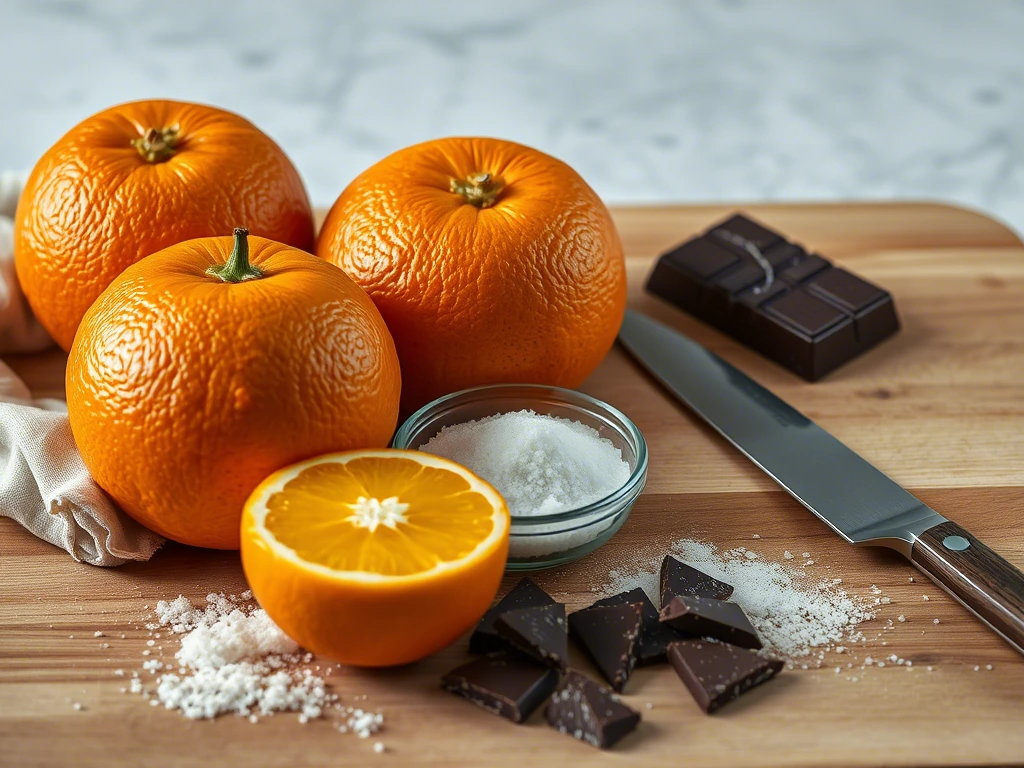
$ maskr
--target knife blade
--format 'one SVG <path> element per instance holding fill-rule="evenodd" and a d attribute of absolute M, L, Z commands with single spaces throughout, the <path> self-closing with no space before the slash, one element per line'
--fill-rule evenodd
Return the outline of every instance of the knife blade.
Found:
<path fill-rule="evenodd" d="M 1024 654 L 1024 575 L 963 528 L 937 513 L 815 423 L 729 363 L 677 331 L 632 310 L 627 310 L 618 340 L 649 373 L 841 537 L 852 544 L 884 546 L 897 551 Z"/>

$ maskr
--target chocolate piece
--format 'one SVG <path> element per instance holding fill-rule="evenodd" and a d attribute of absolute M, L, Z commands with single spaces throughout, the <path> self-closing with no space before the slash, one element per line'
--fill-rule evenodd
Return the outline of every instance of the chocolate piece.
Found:
<path fill-rule="evenodd" d="M 726 600 L 733 594 L 734 588 L 682 562 L 670 555 L 666 555 L 662 563 L 660 574 L 660 594 L 662 607 L 666 606 L 673 597 L 686 595 L 721 600 Z"/>
<path fill-rule="evenodd" d="M 738 604 L 724 601 L 692 596 L 675 596 L 661 611 L 660 620 L 672 627 L 693 637 L 709 637 L 746 648 L 760 649 L 762 645 L 754 628 Z"/>
<path fill-rule="evenodd" d="M 568 630 L 564 604 L 556 603 L 549 605 L 517 609 L 500 614 L 495 621 L 495 628 L 499 636 L 509 642 L 512 646 L 547 665 L 565 671 L 568 652 Z"/>
<path fill-rule="evenodd" d="M 735 238 L 738 237 L 751 243 L 762 253 L 781 243 L 782 236 L 770 230 L 740 214 L 735 215 L 718 225 L 709 229 L 708 232 L 714 237 L 725 243 L 727 247 L 742 255 L 746 255 L 746 249 L 735 243 Z"/>
<path fill-rule="evenodd" d="M 642 604 L 642 626 L 637 658 L 637 666 L 645 666 L 666 661 L 666 648 L 670 643 L 685 637 L 660 621 L 658 611 L 641 587 L 596 601 L 591 607 L 600 607 L 633 603 Z"/>
<path fill-rule="evenodd" d="M 702 640 L 686 640 L 673 643 L 668 650 L 668 659 L 678 675 L 698 704 L 705 712 L 710 713 L 756 686 L 775 676 L 783 667 L 783 661 L 764 657 L 752 651 L 724 643 Z"/>
<path fill-rule="evenodd" d="M 807 285 L 807 290 L 851 313 L 861 312 L 876 302 L 884 298 L 884 291 L 840 268 L 832 268 L 821 273 Z"/>
<path fill-rule="evenodd" d="M 681 269 L 702 280 L 706 280 L 723 271 L 740 263 L 741 257 L 729 249 L 725 243 L 705 238 L 692 240 L 665 255 Z"/>
<path fill-rule="evenodd" d="M 507 718 L 520 724 L 551 694 L 558 682 L 559 675 L 557 670 L 546 668 L 514 652 L 498 652 L 476 659 L 453 670 L 442 677 L 442 684 L 445 689 L 460 696 L 493 713 Z"/>
<path fill-rule="evenodd" d="M 806 253 L 802 248 L 744 216 L 736 215 L 661 256 L 648 279 L 647 290 L 678 306 L 808 380 L 815 381 L 895 333 L 899 324 L 891 294 L 831 264 L 820 255 Z M 771 282 L 764 267 L 747 247 L 752 245 L 774 271 Z"/>
<path fill-rule="evenodd" d="M 507 643 L 498 635 L 494 626 L 496 618 L 503 613 L 516 609 L 555 604 L 555 600 L 529 578 L 522 578 L 506 596 L 484 614 L 470 638 L 469 649 L 470 653 L 486 653 L 507 648 Z"/>
<path fill-rule="evenodd" d="M 792 290 L 768 304 L 765 311 L 779 321 L 788 324 L 793 328 L 810 337 L 820 336 L 836 325 L 844 323 L 849 326 L 852 334 L 852 324 L 846 315 L 836 307 L 802 290 Z"/>
<path fill-rule="evenodd" d="M 830 266 L 828 262 L 819 256 L 804 253 L 798 255 L 790 262 L 788 266 L 778 272 L 777 278 L 792 285 L 796 285 Z"/>
<path fill-rule="evenodd" d="M 545 716 L 549 724 L 561 732 L 599 748 L 609 748 L 634 729 L 640 721 L 640 713 L 622 703 L 617 695 L 575 670 L 570 670 L 552 696 L 545 710 Z"/>
<path fill-rule="evenodd" d="M 796 244 L 783 241 L 778 244 L 767 251 L 763 251 L 762 254 L 767 261 L 771 264 L 776 273 L 780 272 L 789 266 L 807 255 L 805 250 L 800 246 Z"/>
<path fill-rule="evenodd" d="M 616 692 L 621 692 L 637 661 L 638 640 L 641 634 L 643 606 L 639 602 L 608 606 L 592 607 L 575 612 L 569 616 L 569 624 L 575 638 L 583 647 Z"/>

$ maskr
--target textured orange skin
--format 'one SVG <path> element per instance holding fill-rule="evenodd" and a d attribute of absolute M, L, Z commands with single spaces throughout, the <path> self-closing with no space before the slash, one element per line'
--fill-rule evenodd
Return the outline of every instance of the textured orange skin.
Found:
<path fill-rule="evenodd" d="M 249 237 L 250 261 L 264 271 L 263 278 L 231 284 L 204 273 L 209 266 L 225 263 L 234 245 L 231 236 L 187 241 L 161 251 L 126 269 L 87 311 L 67 363 L 66 386 L 70 425 L 84 461 L 97 483 L 132 517 L 160 534 L 185 544 L 237 550 L 242 509 L 249 494 L 270 472 L 303 459 L 328 452 L 387 446 L 397 423 L 401 376 L 393 342 L 379 314 L 365 293 L 343 272 L 309 254 L 263 238 Z"/>
<path fill-rule="evenodd" d="M 380 667 L 411 663 L 447 647 L 476 624 L 493 601 L 501 582 L 508 553 L 509 538 L 506 534 L 478 563 L 433 578 L 362 584 L 356 590 L 348 583 L 297 567 L 271 550 L 254 531 L 251 508 L 248 504 L 242 518 L 241 556 L 243 569 L 253 594 L 275 623 L 304 648 L 352 666 Z M 262 486 L 253 492 L 253 499 L 261 493 Z"/>
<path fill-rule="evenodd" d="M 68 350 L 85 311 L 118 274 L 140 259 L 177 242 L 231 232 L 235 226 L 245 226 L 253 233 L 311 252 L 314 240 L 313 218 L 309 200 L 297 171 L 275 142 L 242 117 L 212 107 L 173 101 L 141 101 L 108 108 L 77 125 L 44 154 L 30 174 L 16 213 L 15 252 L 18 279 L 37 318 L 63 349 Z M 164 162 L 148 163 L 130 143 L 151 128 L 159 129 L 179 123 L 182 138 L 175 155 Z"/>
<path fill-rule="evenodd" d="M 398 151 L 363 172 L 343 192 L 324 221 L 317 243 L 317 255 L 342 267 L 370 294 L 392 332 L 403 368 L 403 409 L 411 410 L 452 391 L 488 383 L 521 382 L 576 387 L 595 369 L 614 341 L 623 317 L 626 297 L 626 273 L 621 243 L 609 213 L 595 192 L 566 164 L 539 151 L 506 141 L 478 138 L 450 138 L 427 142 Z M 450 180 L 485 171 L 506 183 L 495 205 L 480 210 L 449 189 Z"/>

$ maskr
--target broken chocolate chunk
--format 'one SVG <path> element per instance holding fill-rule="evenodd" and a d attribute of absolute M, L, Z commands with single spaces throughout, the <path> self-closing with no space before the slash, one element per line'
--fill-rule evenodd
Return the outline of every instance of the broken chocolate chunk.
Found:
<path fill-rule="evenodd" d="M 546 708 L 545 715 L 548 723 L 561 732 L 599 748 L 609 748 L 633 730 L 641 720 L 640 713 L 622 703 L 616 694 L 575 670 L 570 670 L 556 690 Z"/>
<path fill-rule="evenodd" d="M 469 649 L 470 653 L 485 653 L 505 649 L 508 644 L 498 635 L 494 626 L 496 618 L 503 613 L 517 609 L 555 604 L 555 600 L 547 593 L 529 578 L 522 578 L 506 596 L 484 614 L 470 638 Z"/>
<path fill-rule="evenodd" d="M 754 628 L 739 605 L 725 601 L 692 596 L 677 596 L 672 598 L 660 613 L 660 621 L 693 637 L 712 638 L 746 648 L 760 649 L 762 645 Z"/>
<path fill-rule="evenodd" d="M 591 607 L 600 607 L 639 602 L 642 606 L 642 627 L 639 648 L 637 652 L 637 665 L 645 666 L 666 661 L 666 649 L 670 643 L 685 637 L 660 621 L 657 609 L 640 586 L 626 592 L 596 601 Z"/>
<path fill-rule="evenodd" d="M 679 676 L 701 708 L 706 712 L 710 713 L 756 686 L 775 676 L 783 667 L 783 661 L 765 657 L 752 651 L 724 643 L 702 640 L 686 640 L 673 643 L 668 650 L 668 659 Z"/>
<path fill-rule="evenodd" d="M 720 581 L 682 562 L 670 555 L 666 555 L 662 563 L 660 575 L 660 594 L 662 608 L 677 596 L 694 596 L 727 601 L 735 589 L 730 585 Z"/>
<path fill-rule="evenodd" d="M 569 616 L 569 624 L 575 638 L 583 647 L 615 691 L 620 693 L 636 664 L 638 644 L 642 629 L 642 604 L 638 603 L 625 604 L 599 607 L 592 607 L 575 612 Z"/>
<path fill-rule="evenodd" d="M 474 660 L 455 669 L 443 676 L 442 684 L 445 689 L 460 696 L 489 711 L 518 723 L 522 722 L 551 694 L 558 682 L 559 675 L 557 671 L 540 665 L 515 652 L 498 652 Z"/>
<path fill-rule="evenodd" d="M 500 614 L 495 621 L 495 628 L 499 636 L 509 642 L 512 646 L 547 665 L 565 671 L 568 653 L 568 629 L 564 604 L 555 604 L 517 609 Z"/>

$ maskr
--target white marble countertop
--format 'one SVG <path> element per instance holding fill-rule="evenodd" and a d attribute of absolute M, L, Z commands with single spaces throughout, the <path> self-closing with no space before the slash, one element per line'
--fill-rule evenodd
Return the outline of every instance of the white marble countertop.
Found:
<path fill-rule="evenodd" d="M 140 0 L 0 0 L 0 168 L 30 167 L 39 154 L 77 121 L 107 105 L 134 99 L 161 96 L 208 102 L 242 113 L 277 139 L 296 162 L 316 204 L 330 204 L 355 173 L 403 145 L 449 134 L 493 134 L 533 145 L 573 164 L 609 203 L 757 200 L 937 199 L 979 208 L 1024 231 L 1024 4 L 1018 0 L 687 2 L 624 0 L 617 2 L 392 0 L 379 2 L 177 0 L 169 5 Z"/>

